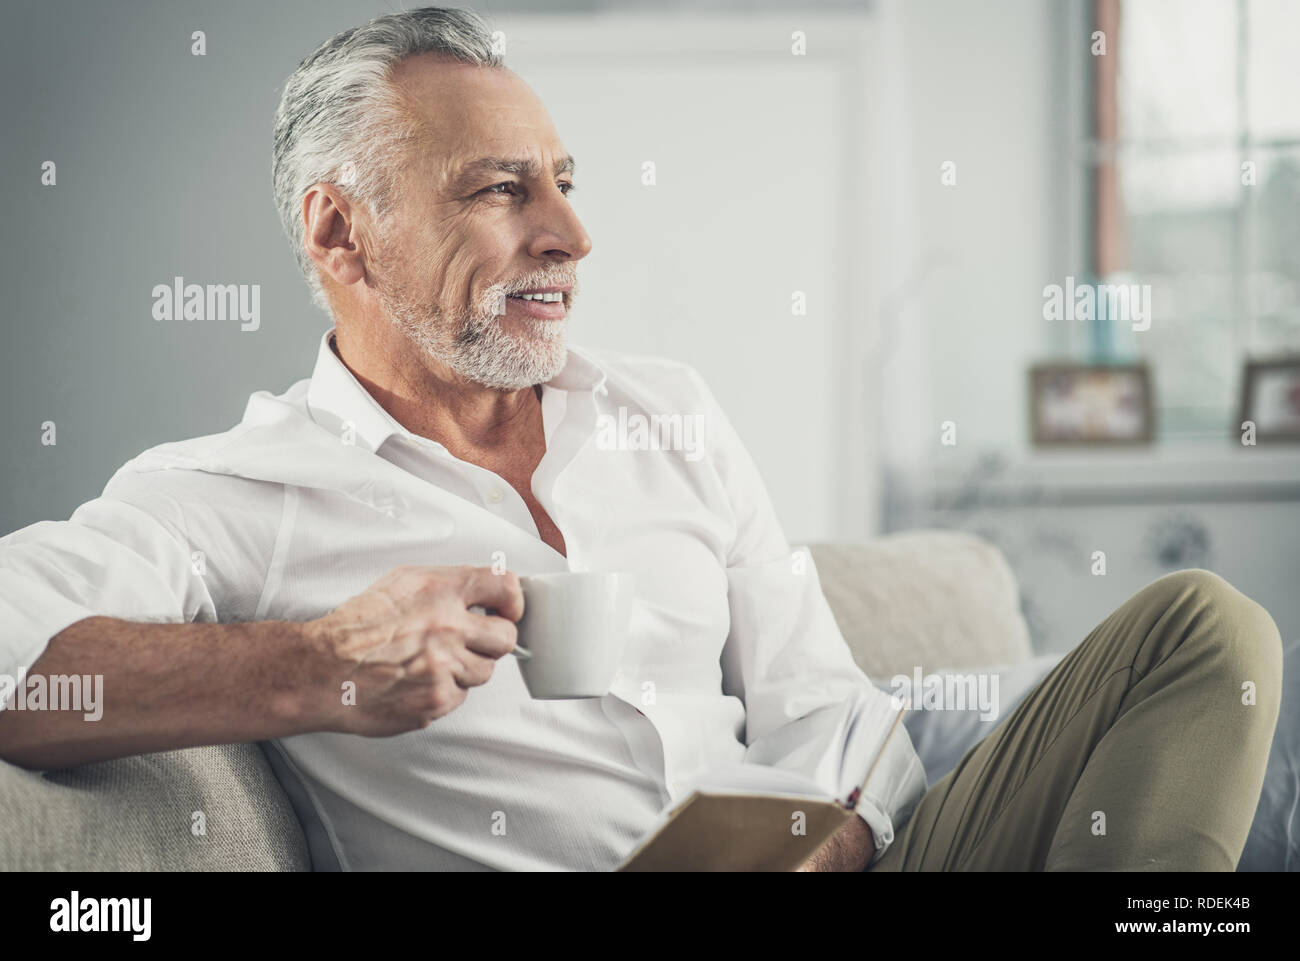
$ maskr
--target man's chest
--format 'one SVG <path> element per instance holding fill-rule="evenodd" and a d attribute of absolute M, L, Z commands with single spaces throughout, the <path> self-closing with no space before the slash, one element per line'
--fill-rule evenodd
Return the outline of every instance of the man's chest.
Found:
<path fill-rule="evenodd" d="M 454 449 L 450 452 L 459 460 L 497 478 L 512 491 L 526 509 L 540 539 L 562 557 L 568 553 L 563 534 L 533 491 L 533 480 L 546 454 L 540 420 L 534 430 L 496 449 Z"/>
<path fill-rule="evenodd" d="M 567 553 L 566 543 L 562 532 L 533 491 L 533 480 L 542 456 L 530 456 L 519 456 L 498 462 L 489 460 L 479 465 L 502 479 L 522 502 L 536 528 L 537 536 L 557 553 L 564 557 Z"/>
<path fill-rule="evenodd" d="M 234 609 L 250 607 L 253 596 L 261 618 L 302 621 L 320 617 L 400 565 L 483 566 L 524 575 L 570 570 L 611 570 L 634 574 L 636 593 L 629 658 L 672 674 L 715 663 L 728 627 L 726 556 L 733 534 L 731 517 L 706 489 L 669 465 L 644 462 L 670 453 L 600 451 L 592 449 L 552 474 L 544 468 L 536 478 L 536 505 L 555 528 L 565 551 L 537 535 L 539 527 L 522 493 L 504 477 L 485 470 L 440 474 L 430 466 L 422 477 L 408 471 L 385 472 L 374 483 L 352 488 L 366 492 L 364 499 L 331 489 L 288 486 L 274 544 L 232 544 L 232 556 L 217 558 L 217 566 L 237 579 L 212 586 L 220 618 L 223 592 Z"/>

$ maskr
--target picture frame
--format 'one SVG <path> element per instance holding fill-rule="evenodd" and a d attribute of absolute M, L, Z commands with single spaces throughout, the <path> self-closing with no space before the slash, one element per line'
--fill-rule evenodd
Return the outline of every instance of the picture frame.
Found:
<path fill-rule="evenodd" d="M 1031 438 L 1034 447 L 1071 447 L 1132 446 L 1152 443 L 1155 434 L 1152 378 L 1148 365 L 1141 363 L 1096 365 L 1072 363 L 1040 363 L 1030 366 L 1029 377 Z"/>
<path fill-rule="evenodd" d="M 1300 443 L 1300 354 L 1266 359 L 1247 360 L 1243 368 L 1242 383 L 1237 422 L 1234 432 L 1245 429 L 1240 426 L 1247 421 L 1255 423 L 1255 441 Z"/>

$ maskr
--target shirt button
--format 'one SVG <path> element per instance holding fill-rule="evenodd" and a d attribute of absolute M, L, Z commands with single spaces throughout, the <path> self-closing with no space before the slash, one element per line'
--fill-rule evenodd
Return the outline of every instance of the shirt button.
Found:
<path fill-rule="evenodd" d="M 614 682 L 622 684 L 625 679 L 623 672 L 619 671 L 615 673 Z"/>
<path fill-rule="evenodd" d="M 494 488 L 489 493 L 487 498 L 490 503 L 497 504 L 501 503 L 504 499 L 504 491 L 500 488 Z"/>
<path fill-rule="evenodd" d="M 676 779 L 669 782 L 669 787 L 672 793 L 677 793 L 679 789 L 679 783 Z"/>

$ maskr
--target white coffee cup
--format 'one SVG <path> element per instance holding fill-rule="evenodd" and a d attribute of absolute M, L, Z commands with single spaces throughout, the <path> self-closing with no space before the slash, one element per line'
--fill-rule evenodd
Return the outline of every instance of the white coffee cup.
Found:
<path fill-rule="evenodd" d="M 607 694 L 619 668 L 626 643 L 633 596 L 631 575 L 615 572 L 562 572 L 520 577 L 525 610 L 518 624 L 519 669 L 533 699 L 561 699 L 599 697 Z"/>

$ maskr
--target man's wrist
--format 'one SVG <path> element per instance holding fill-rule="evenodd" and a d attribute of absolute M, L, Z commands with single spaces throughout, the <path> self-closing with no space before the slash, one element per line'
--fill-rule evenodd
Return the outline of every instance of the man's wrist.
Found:
<path fill-rule="evenodd" d="M 843 848 L 842 865 L 837 870 L 860 872 L 864 871 L 876 854 L 874 834 L 864 819 L 860 816 L 855 814 L 846 827 Z"/>
<path fill-rule="evenodd" d="M 276 726 L 292 734 L 339 729 L 340 718 L 330 709 L 337 703 L 341 704 L 342 690 L 332 693 L 326 690 L 321 675 L 328 641 L 317 621 L 301 622 L 264 622 L 258 626 L 273 631 L 279 643 L 265 645 L 274 662 L 271 668 L 276 679 L 271 686 L 269 709 Z"/>
<path fill-rule="evenodd" d="M 874 835 L 867 823 L 856 814 L 811 857 L 804 864 L 799 870 L 825 872 L 835 871 L 850 872 L 861 872 L 869 865 L 875 854 Z"/>

